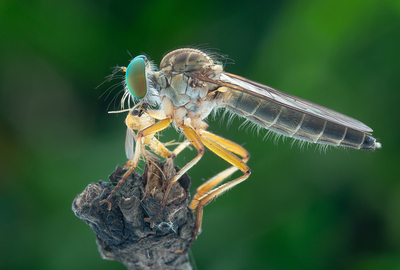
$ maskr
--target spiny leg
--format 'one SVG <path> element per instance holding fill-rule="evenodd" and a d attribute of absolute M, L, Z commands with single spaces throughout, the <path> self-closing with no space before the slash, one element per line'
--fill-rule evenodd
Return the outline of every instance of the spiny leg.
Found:
<path fill-rule="evenodd" d="M 195 210 L 199 202 L 201 196 L 206 193 L 213 188 L 230 176 L 239 169 L 233 166 L 224 170 L 211 178 L 197 188 L 197 193 L 194 195 L 192 200 L 189 206 L 193 211 Z"/>
<path fill-rule="evenodd" d="M 111 210 L 111 200 L 114 195 L 119 188 L 120 188 L 123 183 L 128 177 L 136 168 L 139 162 L 142 144 L 142 139 L 147 136 L 153 134 L 154 134 L 165 129 L 169 126 L 172 121 L 172 119 L 167 118 L 156 123 L 144 129 L 138 133 L 136 141 L 136 146 L 134 155 L 131 166 L 125 173 L 120 180 L 117 185 L 108 197 L 100 202 L 100 204 L 106 203 L 107 201 L 108 205 L 108 209 Z"/>
<path fill-rule="evenodd" d="M 240 159 L 234 154 L 212 140 L 204 136 L 200 136 L 202 143 L 213 152 L 243 172 L 243 175 L 233 180 L 215 188 L 209 192 L 202 195 L 199 199 L 196 209 L 196 214 L 195 225 L 192 237 L 189 243 L 183 251 L 176 251 L 183 254 L 187 252 L 189 248 L 197 236 L 199 231 L 201 230 L 201 226 L 204 206 L 223 193 L 231 188 L 244 181 L 249 177 L 251 173 L 250 169 L 245 162 Z"/>
<path fill-rule="evenodd" d="M 183 125 L 180 127 L 186 137 L 196 149 L 198 153 L 196 157 L 189 162 L 183 167 L 177 173 L 173 178 L 169 180 L 167 187 L 165 191 L 162 203 L 160 209 L 154 216 L 150 218 L 146 218 L 145 221 L 151 222 L 151 227 L 154 227 L 154 222 L 158 217 L 162 211 L 166 203 L 168 196 L 173 184 L 180 179 L 182 175 L 195 165 L 202 157 L 204 153 L 204 146 L 197 133 L 192 127 Z"/>
<path fill-rule="evenodd" d="M 191 144 L 190 141 L 186 140 L 185 141 L 179 144 L 173 151 L 174 156 L 176 157 L 177 155 Z"/>
<path fill-rule="evenodd" d="M 174 159 L 177 155 L 187 147 L 190 145 L 190 142 L 187 140 L 181 143 L 178 143 L 178 145 L 172 152 L 168 149 L 166 148 L 166 144 L 161 142 L 152 134 L 152 135 L 147 136 L 144 145 L 147 145 L 150 149 L 152 151 L 147 151 L 147 150 L 142 154 L 146 162 L 154 160 L 159 160 L 159 159 L 156 155 L 160 156 L 166 159 L 170 158 Z"/>
<path fill-rule="evenodd" d="M 135 131 L 141 131 L 155 123 L 154 119 L 161 120 L 166 119 L 165 112 L 158 110 L 147 110 L 148 103 L 147 105 L 146 103 L 137 109 L 133 109 L 128 115 L 126 119 L 127 130 L 125 144 L 125 149 L 128 160 L 124 168 L 128 168 L 131 166 L 134 153 L 133 149 L 134 141 L 136 141 L 136 136 Z M 154 153 L 165 158 L 172 156 L 176 156 L 190 144 L 187 140 L 179 145 L 173 152 L 169 151 L 165 146 L 167 144 L 162 143 L 154 137 L 155 133 L 147 136 L 143 145 L 147 145 Z M 148 151 L 144 151 L 143 155 L 145 159 L 157 159 L 152 153 Z"/>
<path fill-rule="evenodd" d="M 197 192 L 194 196 L 189 207 L 193 210 L 195 210 L 199 201 L 199 198 L 203 195 L 226 179 L 228 177 L 238 170 L 238 167 L 233 166 L 219 173 L 197 188 Z M 242 161 L 246 163 L 249 160 L 250 156 L 249 152 L 241 146 L 236 143 L 206 131 L 202 131 L 201 135 L 217 143 L 222 147 L 229 151 L 242 157 Z"/>
<path fill-rule="evenodd" d="M 172 155 L 176 157 L 183 150 L 191 144 L 187 140 L 181 143 L 171 152 L 165 147 L 166 145 L 165 143 L 161 143 L 158 139 L 154 137 L 153 133 L 148 140 L 148 142 L 143 143 L 149 146 L 152 151 L 157 154 L 165 158 L 169 157 Z M 130 120 L 131 125 L 137 127 L 144 125 L 151 122 L 151 119 L 155 119 L 160 120 L 166 119 L 165 113 L 161 110 L 146 110 L 147 106 L 141 113 L 139 112 L 138 114 L 140 118 L 133 116 L 133 125 Z M 144 118 L 140 116 L 144 114 L 148 116 L 143 122 L 141 119 Z M 127 126 L 129 126 L 128 119 L 127 120 Z M 140 128 L 143 129 L 145 128 Z"/>

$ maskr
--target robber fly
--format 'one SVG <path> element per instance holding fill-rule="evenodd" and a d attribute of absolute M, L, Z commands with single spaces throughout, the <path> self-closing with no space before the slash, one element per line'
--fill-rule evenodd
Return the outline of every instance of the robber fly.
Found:
<path fill-rule="evenodd" d="M 197 212 L 192 240 L 182 253 L 186 252 L 200 230 L 204 206 L 229 189 L 246 180 L 250 176 L 251 170 L 246 164 L 250 156 L 244 148 L 233 142 L 206 131 L 203 120 L 214 110 L 223 108 L 252 122 L 261 127 L 285 136 L 312 143 L 338 146 L 356 149 L 371 150 L 382 147 L 371 134 L 373 130 L 359 121 L 324 107 L 279 91 L 272 88 L 239 76 L 225 72 L 222 65 L 212 55 L 202 50 L 191 48 L 183 48 L 172 51 L 163 57 L 158 71 L 145 55 L 140 55 L 134 58 L 127 67 L 120 68 L 125 74 L 125 93 L 122 103 L 128 96 L 134 100 L 151 104 L 159 108 L 155 119 L 160 119 L 137 133 L 136 144 L 132 159 L 132 164 L 126 174 L 133 172 L 137 165 L 145 138 L 164 130 L 171 124 L 180 129 L 187 139 L 197 149 L 197 156 L 186 164 L 169 182 L 165 192 L 160 211 L 165 205 L 167 197 L 172 185 L 201 159 L 206 147 L 233 166 L 214 177 L 199 187 L 190 207 Z M 243 174 L 239 177 L 224 184 L 218 185 L 236 170 L 240 170 Z M 148 219 L 153 226 L 158 214 Z M 110 203 L 112 194 L 105 201 Z M 123 176 L 121 183 L 127 177 Z"/>

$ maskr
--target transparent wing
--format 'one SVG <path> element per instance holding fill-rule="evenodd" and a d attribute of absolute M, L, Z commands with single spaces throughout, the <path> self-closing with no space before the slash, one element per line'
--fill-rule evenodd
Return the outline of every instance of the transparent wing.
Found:
<path fill-rule="evenodd" d="M 127 128 L 125 144 L 125 148 L 126 156 L 128 160 L 132 160 L 134 155 L 134 147 L 135 135 L 134 131 L 130 128 Z"/>
<path fill-rule="evenodd" d="M 228 73 L 222 73 L 219 80 L 215 80 L 199 75 L 192 76 L 201 80 L 213 83 L 220 86 L 224 86 L 232 89 L 244 92 L 258 98 L 274 102 L 286 107 L 326 120 L 366 133 L 371 133 L 373 130 L 361 122 L 355 119 L 335 111 L 311 102 L 285 93 L 270 87 L 250 80 L 240 76 Z"/>

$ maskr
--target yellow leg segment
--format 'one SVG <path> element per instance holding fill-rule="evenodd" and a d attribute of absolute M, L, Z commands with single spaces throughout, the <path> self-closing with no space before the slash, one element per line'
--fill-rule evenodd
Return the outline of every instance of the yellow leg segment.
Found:
<path fill-rule="evenodd" d="M 179 144 L 179 146 L 178 146 L 173 150 L 173 154 L 176 156 L 187 147 L 191 144 L 190 141 L 186 140 L 185 141 Z"/>
<path fill-rule="evenodd" d="M 186 253 L 198 234 L 201 229 L 202 220 L 203 212 L 203 208 L 214 199 L 228 190 L 232 188 L 240 183 L 244 181 L 250 176 L 251 172 L 249 167 L 245 163 L 248 159 L 248 155 L 245 155 L 247 159 L 242 160 L 232 153 L 219 144 L 204 135 L 201 135 L 200 138 L 204 145 L 208 148 L 213 152 L 240 170 L 245 174 L 229 182 L 215 188 L 208 192 L 201 195 L 198 201 L 196 209 L 196 213 L 195 226 L 193 232 L 192 238 L 189 243 L 183 251 L 179 251 L 179 253 Z M 240 147 L 239 148 L 235 148 L 233 143 L 220 137 L 219 138 L 221 144 L 227 144 L 234 148 L 236 152 L 247 151 Z"/>
<path fill-rule="evenodd" d="M 194 211 L 196 208 L 199 202 L 201 196 L 206 193 L 213 188 L 230 176 L 239 169 L 233 166 L 229 168 L 228 168 L 223 171 L 219 173 L 197 188 L 197 193 L 194 195 L 189 207 Z"/>
<path fill-rule="evenodd" d="M 205 137 L 215 142 L 227 150 L 242 157 L 245 163 L 249 160 L 250 156 L 249 152 L 241 146 L 238 144 L 229 140 L 219 136 L 207 131 L 202 131 L 202 137 Z"/>
<path fill-rule="evenodd" d="M 199 198 L 203 195 L 226 179 L 228 177 L 238 170 L 237 166 L 233 166 L 216 175 L 203 184 L 197 188 L 197 192 L 194 196 L 189 207 L 193 210 L 195 210 L 199 201 Z M 202 138 L 206 137 L 207 138 L 217 143 L 222 147 L 229 151 L 234 153 L 242 157 L 242 161 L 246 164 L 249 159 L 250 155 L 246 149 L 239 145 L 233 142 L 221 137 L 206 131 L 202 131 Z"/>
<path fill-rule="evenodd" d="M 151 138 L 145 145 L 148 145 L 152 151 L 156 154 L 165 158 L 172 157 L 170 156 L 175 156 L 175 154 L 167 149 L 164 145 L 163 143 L 162 143 L 153 136 Z"/>
<path fill-rule="evenodd" d="M 217 187 L 201 197 L 200 198 L 196 209 L 196 213 L 195 226 L 193 232 L 192 238 L 185 250 L 184 253 L 186 252 L 197 236 L 201 229 L 202 220 L 203 212 L 203 208 L 214 199 L 228 190 L 232 188 L 240 183 L 244 181 L 249 177 L 251 172 L 250 173 L 250 170 L 240 177 L 236 178 L 236 179 Z"/>

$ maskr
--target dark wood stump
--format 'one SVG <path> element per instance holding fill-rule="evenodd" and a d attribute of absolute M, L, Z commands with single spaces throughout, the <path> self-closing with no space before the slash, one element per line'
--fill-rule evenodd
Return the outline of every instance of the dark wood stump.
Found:
<path fill-rule="evenodd" d="M 167 159 L 164 163 L 152 162 L 146 165 L 143 175 L 139 175 L 135 172 L 126 180 L 113 198 L 111 211 L 107 209 L 107 204 L 100 205 L 100 201 L 106 198 L 113 189 L 110 183 L 102 181 L 89 184 L 81 194 L 77 195 L 72 205 L 72 209 L 76 216 L 90 226 L 96 235 L 98 248 L 102 258 L 110 260 L 117 260 L 124 264 L 128 269 L 178 269 L 187 270 L 192 269 L 187 254 L 183 255 L 175 253 L 179 250 L 184 250 L 191 238 L 194 225 L 193 211 L 187 206 L 190 199 L 189 189 L 190 185 L 190 179 L 186 174 L 173 185 L 165 206 L 153 228 L 151 228 L 149 223 L 145 222 L 144 218 L 151 217 L 159 211 L 166 182 L 174 176 L 179 168 L 174 166 L 172 159 Z M 116 170 L 108 177 L 115 186 L 126 170 L 118 166 Z"/>

